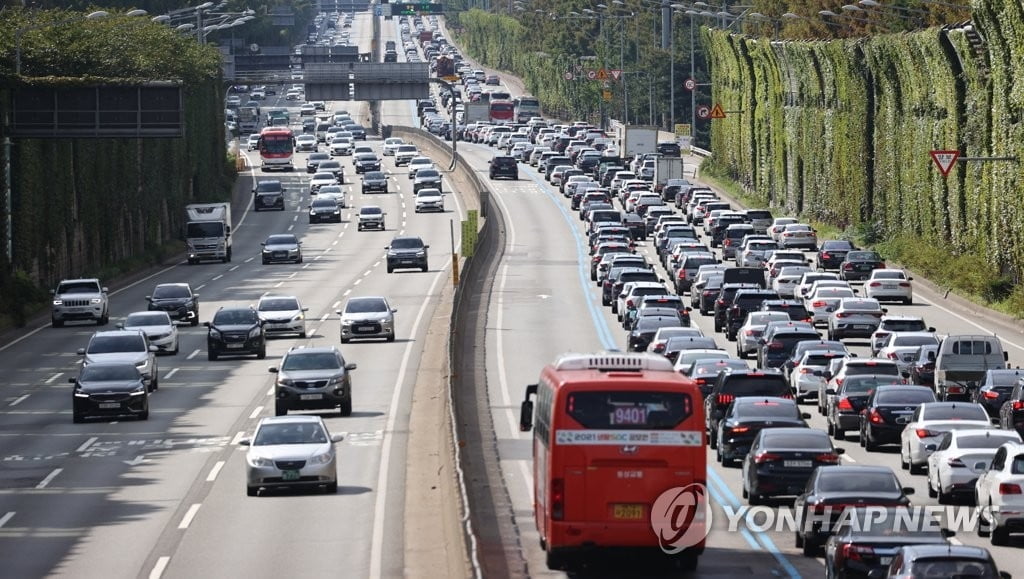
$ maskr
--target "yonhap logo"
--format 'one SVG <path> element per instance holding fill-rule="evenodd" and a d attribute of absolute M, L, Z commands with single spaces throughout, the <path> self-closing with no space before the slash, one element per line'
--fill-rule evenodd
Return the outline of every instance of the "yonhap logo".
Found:
<path fill-rule="evenodd" d="M 708 489 L 703 484 L 696 483 L 681 487 L 674 487 L 662 493 L 655 501 L 651 509 L 651 528 L 658 537 L 660 549 L 667 554 L 673 555 L 700 544 L 706 538 L 712 522 L 712 514 Z"/>

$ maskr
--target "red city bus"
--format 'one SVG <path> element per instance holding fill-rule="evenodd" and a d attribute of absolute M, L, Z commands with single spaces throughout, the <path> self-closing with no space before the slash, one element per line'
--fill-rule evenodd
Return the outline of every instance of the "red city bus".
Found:
<path fill-rule="evenodd" d="M 510 123 L 514 122 L 515 108 L 515 104 L 510 100 L 496 100 L 492 99 L 489 103 L 489 114 L 491 122 L 504 123 Z"/>
<path fill-rule="evenodd" d="M 287 127 L 275 126 L 265 128 L 261 131 L 258 146 L 261 162 L 262 171 L 280 170 L 293 171 L 293 161 L 295 142 L 292 130 Z"/>
<path fill-rule="evenodd" d="M 705 518 L 692 508 L 686 520 L 674 520 L 686 502 L 675 502 L 673 498 L 698 488 L 706 510 L 706 445 L 701 391 L 693 381 L 676 372 L 666 358 L 647 353 L 566 354 L 544 368 L 538 384 L 528 386 L 521 410 L 521 431 L 534 430 L 533 449 L 534 515 L 549 569 L 577 571 L 601 555 L 642 555 L 645 562 L 666 563 L 681 569 L 694 570 L 705 545 Z M 672 523 L 671 532 L 666 534 L 666 523 Z M 531 399 L 536 394 L 536 412 Z M 677 540 L 685 535 L 687 543 Z"/>

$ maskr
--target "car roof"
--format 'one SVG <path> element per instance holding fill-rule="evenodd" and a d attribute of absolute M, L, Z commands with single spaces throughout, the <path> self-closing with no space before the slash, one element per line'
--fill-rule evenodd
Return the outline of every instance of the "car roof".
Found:
<path fill-rule="evenodd" d="M 90 339 L 96 337 L 119 336 L 131 336 L 143 334 L 141 330 L 135 329 L 122 329 L 118 330 L 106 330 L 94 332 Z"/>
<path fill-rule="evenodd" d="M 258 424 L 258 427 L 268 424 L 288 424 L 323 423 L 322 419 L 319 415 L 311 414 L 301 415 L 303 414 L 291 414 L 291 415 L 263 417 Z"/>
<path fill-rule="evenodd" d="M 291 348 L 286 352 L 285 356 L 294 355 L 316 354 L 321 353 L 340 353 L 336 346 L 330 345 L 332 346 L 299 346 Z"/>
<path fill-rule="evenodd" d="M 404 240 L 417 240 L 421 242 L 423 241 L 421 237 L 417 236 L 396 236 L 391 240 L 393 241 Z"/>
<path fill-rule="evenodd" d="M 967 558 L 977 559 L 981 561 L 992 561 L 991 553 L 985 548 L 968 545 L 945 544 L 922 545 L 904 545 L 900 547 L 903 559 L 913 561 L 923 558 L 945 558 L 949 557 L 962 559 Z"/>

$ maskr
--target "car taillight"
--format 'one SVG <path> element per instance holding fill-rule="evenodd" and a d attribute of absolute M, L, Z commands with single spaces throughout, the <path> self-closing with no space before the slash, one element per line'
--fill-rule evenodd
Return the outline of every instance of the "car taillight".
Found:
<path fill-rule="evenodd" d="M 998 490 L 1000 495 L 1023 494 L 1020 485 L 1012 483 L 1000 483 Z"/>
<path fill-rule="evenodd" d="M 877 269 L 883 269 L 887 267 L 886 264 L 887 263 L 882 262 L 877 265 L 876 266 Z"/>
<path fill-rule="evenodd" d="M 964 387 L 959 385 L 949 385 L 945 388 L 948 394 L 962 394 L 964 391 Z"/>
<path fill-rule="evenodd" d="M 779 397 L 786 399 L 793 399 L 793 397 L 792 393 L 788 392 L 787 392 L 783 394 Z"/>
<path fill-rule="evenodd" d="M 742 433 L 747 432 L 751 429 L 750 428 L 746 426 L 736 426 L 738 427 L 734 427 L 727 429 L 732 433 Z"/>
<path fill-rule="evenodd" d="M 779 461 L 782 457 L 780 455 L 767 452 L 761 452 L 755 456 L 754 462 L 760 464 L 767 462 Z"/>
<path fill-rule="evenodd" d="M 852 314 L 850 314 L 843 312 L 838 312 L 834 315 L 838 318 L 845 318 L 850 316 Z"/>
<path fill-rule="evenodd" d="M 564 479 L 560 478 L 554 478 L 551 482 L 551 515 L 554 520 L 562 520 L 564 517 Z"/>
<path fill-rule="evenodd" d="M 871 287 L 878 287 L 882 285 L 878 282 L 873 282 L 869 284 L 867 284 Z"/>
<path fill-rule="evenodd" d="M 897 353 L 893 352 L 891 352 L 886 356 L 890 359 L 894 360 L 898 360 L 898 356 Z"/>
<path fill-rule="evenodd" d="M 853 265 L 849 263 L 848 263 L 844 265 L 844 270 L 851 270 L 853 269 Z"/>
<path fill-rule="evenodd" d="M 927 429 L 921 428 L 915 429 L 915 434 L 920 438 L 927 438 L 935 436 L 940 433 L 933 432 Z"/>
<path fill-rule="evenodd" d="M 836 563 L 847 560 L 861 560 L 867 557 L 874 557 L 874 552 L 873 547 L 854 544 L 843 544 L 837 552 L 836 557 Z"/>
<path fill-rule="evenodd" d="M 954 457 L 947 460 L 947 465 L 951 467 L 958 468 L 964 468 L 966 467 L 962 461 L 958 457 Z"/>
<path fill-rule="evenodd" d="M 872 410 L 869 416 L 870 422 L 878 424 L 884 423 L 884 420 L 881 414 L 876 410 Z"/>
<path fill-rule="evenodd" d="M 721 299 L 715 301 L 719 305 L 725 305 L 725 300 Z"/>
<path fill-rule="evenodd" d="M 900 282 L 898 285 L 901 287 L 910 287 L 910 283 L 906 282 Z"/>
<path fill-rule="evenodd" d="M 627 307 L 632 308 L 633 306 L 633 301 L 634 300 L 631 299 L 627 300 L 626 305 Z"/>
<path fill-rule="evenodd" d="M 755 334 L 754 330 L 749 329 L 744 332 L 745 337 L 746 336 L 754 336 Z"/>
<path fill-rule="evenodd" d="M 844 378 L 837 378 L 836 381 L 836 389 L 838 390 L 839 387 L 841 387 L 844 380 Z"/>
<path fill-rule="evenodd" d="M 1014 401 L 1012 404 L 1012 410 L 1020 410 L 1024 409 L 1024 401 Z"/>
<path fill-rule="evenodd" d="M 821 300 L 817 300 L 812 303 L 812 307 L 816 308 L 825 307 L 827 304 L 827 302 Z"/>
<path fill-rule="evenodd" d="M 782 236 L 785 237 L 790 237 L 794 234 L 788 233 L 783 233 Z"/>
<path fill-rule="evenodd" d="M 693 381 L 699 386 L 704 386 L 708 381 L 704 378 L 697 378 Z"/>
<path fill-rule="evenodd" d="M 837 409 L 840 410 L 853 411 L 854 409 L 849 399 L 844 397 L 839 400 L 837 405 Z"/>
<path fill-rule="evenodd" d="M 677 279 L 683 280 L 682 279 L 687 279 L 687 275 L 684 269 L 680 269 L 677 275 Z"/>
<path fill-rule="evenodd" d="M 987 391 L 983 393 L 983 397 L 991 400 L 999 398 L 1000 394 L 998 392 L 994 391 Z"/>
<path fill-rule="evenodd" d="M 767 348 L 773 350 L 778 350 L 783 348 L 783 343 L 778 341 L 774 341 L 767 344 Z"/>
<path fill-rule="evenodd" d="M 831 257 L 830 253 L 824 252 L 821 254 L 821 258 L 824 259 L 830 259 Z"/>
<path fill-rule="evenodd" d="M 661 343 L 658 344 L 653 347 L 653 352 L 658 353 L 663 353 L 667 344 Z"/>
<path fill-rule="evenodd" d="M 722 405 L 726 405 L 730 404 L 735 400 L 735 396 L 730 394 L 718 394 L 716 400 L 717 404 Z"/>
<path fill-rule="evenodd" d="M 832 453 L 825 453 L 816 456 L 814 460 L 818 462 L 833 464 L 838 464 L 840 461 L 839 455 Z"/>

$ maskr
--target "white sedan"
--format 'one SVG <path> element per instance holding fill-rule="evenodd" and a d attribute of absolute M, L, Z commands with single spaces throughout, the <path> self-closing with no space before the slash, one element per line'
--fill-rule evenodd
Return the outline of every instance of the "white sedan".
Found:
<path fill-rule="evenodd" d="M 815 325 L 828 322 L 831 312 L 835 310 L 839 303 L 842 299 L 855 297 L 855 292 L 851 289 L 847 287 L 821 287 L 804 299 L 805 308 L 812 316 L 812 323 Z"/>
<path fill-rule="evenodd" d="M 913 288 L 910 282 L 914 279 L 901 269 L 874 269 L 865 284 L 866 296 L 880 301 L 886 300 L 900 301 L 904 304 L 911 304 L 913 300 Z"/>
<path fill-rule="evenodd" d="M 321 187 L 325 186 L 338 184 L 338 181 L 334 174 L 329 172 L 316 172 L 310 181 L 309 186 L 309 193 L 312 195 L 316 195 Z"/>
<path fill-rule="evenodd" d="M 166 311 L 140 311 L 128 315 L 124 322 L 117 325 L 119 329 L 136 329 L 142 331 L 147 337 L 151 345 L 156 346 L 162 353 L 177 354 L 179 349 L 179 338 L 178 329 Z"/>
<path fill-rule="evenodd" d="M 409 168 L 408 176 L 411 180 L 415 177 L 417 170 L 425 168 L 434 168 L 433 161 L 428 157 L 422 156 L 418 156 L 411 159 L 408 164 L 408 170 Z"/>
<path fill-rule="evenodd" d="M 331 140 L 329 147 L 330 154 L 333 156 L 346 156 L 351 154 L 353 145 L 351 137 L 337 136 Z"/>
<path fill-rule="evenodd" d="M 901 434 L 900 451 L 900 461 L 902 466 L 910 470 L 911 474 L 919 474 L 927 462 L 929 456 L 945 433 L 953 430 L 976 429 L 984 429 L 993 428 L 991 420 L 983 406 L 975 403 L 955 402 L 928 402 L 919 405 Z"/>
<path fill-rule="evenodd" d="M 260 139 L 260 135 L 257 133 L 253 133 L 248 136 L 247 141 L 247 150 L 250 151 L 256 150 L 258 147 Z"/>
<path fill-rule="evenodd" d="M 305 151 L 318 152 L 318 143 L 315 135 L 309 134 L 298 135 L 295 141 L 297 151 Z"/>
<path fill-rule="evenodd" d="M 396 137 L 386 138 L 382 146 L 382 156 L 394 156 L 399 146 L 405 144 L 404 140 Z"/>
<path fill-rule="evenodd" d="M 441 190 L 434 188 L 425 188 L 420 190 L 416 193 L 415 200 L 415 212 L 418 213 L 426 211 L 432 211 L 445 212 L 445 205 L 444 196 Z"/>
<path fill-rule="evenodd" d="M 956 494 L 973 494 L 975 480 L 987 469 L 998 448 L 1007 442 L 1022 443 L 1020 435 L 1014 431 L 986 429 L 965 429 L 947 432 L 939 442 L 935 450 L 928 459 L 927 485 L 929 497 L 938 499 L 939 504 L 946 504 Z"/>
<path fill-rule="evenodd" d="M 875 357 L 891 359 L 895 361 L 899 367 L 901 372 L 909 372 L 909 368 L 915 359 L 920 346 L 933 345 L 937 346 L 940 342 L 933 332 L 919 332 L 893 332 L 886 335 Z"/>
<path fill-rule="evenodd" d="M 1001 446 L 996 452 L 988 468 L 979 476 L 975 486 L 975 501 L 977 505 L 989 507 L 978 510 L 982 530 L 991 525 L 991 540 L 994 545 L 1007 545 L 1009 537 L 1008 522 L 1019 523 L 1024 517 L 1024 474 L 1021 467 L 1024 463 L 1024 444 L 1009 442 Z M 980 535 L 988 535 L 989 531 L 978 530 Z"/>

